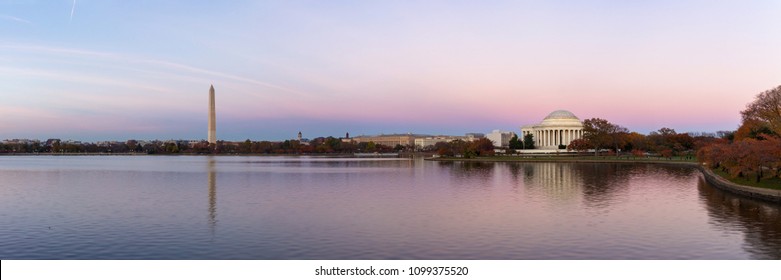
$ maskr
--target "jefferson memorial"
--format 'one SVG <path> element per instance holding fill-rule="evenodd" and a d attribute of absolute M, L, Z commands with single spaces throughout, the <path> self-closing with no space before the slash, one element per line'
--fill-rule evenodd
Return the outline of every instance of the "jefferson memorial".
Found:
<path fill-rule="evenodd" d="M 536 149 L 557 149 L 560 144 L 567 145 L 573 140 L 582 138 L 583 132 L 583 123 L 572 113 L 565 110 L 558 110 L 551 113 L 539 124 L 522 126 L 521 129 L 522 135 L 532 134 Z"/>

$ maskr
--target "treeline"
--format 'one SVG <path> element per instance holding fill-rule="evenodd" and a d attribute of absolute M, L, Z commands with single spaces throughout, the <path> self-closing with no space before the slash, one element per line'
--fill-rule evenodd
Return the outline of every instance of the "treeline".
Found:
<path fill-rule="evenodd" d="M 636 132 L 630 132 L 624 127 L 599 118 L 584 119 L 583 138 L 574 140 L 565 148 L 569 151 L 584 152 L 591 149 L 597 155 L 604 150 L 610 155 L 623 154 L 630 154 L 636 157 L 652 155 L 668 158 L 675 156 L 688 157 L 694 157 L 697 148 L 716 139 L 714 136 L 692 136 L 687 133 L 678 133 L 673 129 L 664 127 L 647 135 Z"/>
<path fill-rule="evenodd" d="M 736 132 L 730 137 L 717 140 L 702 146 L 697 152 L 698 160 L 712 168 L 720 169 L 728 173 L 734 178 L 754 179 L 759 183 L 762 179 L 773 178 L 781 178 L 781 85 L 773 89 L 758 94 L 753 102 L 748 105 L 745 110 L 741 111 L 742 123 Z"/>
<path fill-rule="evenodd" d="M 448 142 L 439 142 L 434 145 L 433 149 L 438 155 L 452 157 L 457 156 L 459 157 L 470 158 L 478 156 L 491 156 L 495 154 L 493 142 L 486 138 L 481 138 L 469 142 L 461 140 L 456 140 Z"/>
<path fill-rule="evenodd" d="M 0 153 L 49 153 L 56 154 L 65 153 L 69 154 L 80 153 L 110 153 L 171 154 L 334 154 L 363 152 L 370 153 L 377 152 L 381 153 L 394 152 L 410 150 L 412 148 L 399 145 L 392 147 L 371 142 L 365 143 L 343 142 L 340 138 L 328 137 L 319 137 L 307 142 L 302 142 L 297 140 L 275 141 L 252 141 L 248 139 L 242 142 L 217 141 L 213 146 L 206 141 L 193 143 L 189 141 L 158 141 L 142 142 L 135 140 L 129 140 L 125 142 L 95 143 L 71 143 L 53 139 L 43 142 L 25 142 L 4 144 L 0 143 Z"/>
<path fill-rule="evenodd" d="M 36 141 L 32 142 L 0 143 L 0 153 L 123 153 L 142 152 L 144 148 L 131 140 L 126 143 L 116 142 L 103 144 L 75 142 L 74 143 L 62 142 L 59 140 L 50 140 L 45 142 Z M 164 144 L 162 141 L 160 145 Z"/>
<path fill-rule="evenodd" d="M 265 141 L 252 141 L 248 139 L 243 142 L 239 142 L 227 143 L 218 141 L 215 150 L 216 153 L 237 154 L 337 154 L 360 153 L 372 153 L 376 152 L 381 153 L 396 152 L 409 149 L 400 145 L 392 147 L 371 142 L 357 143 L 350 141 L 345 142 L 338 138 L 330 137 L 319 137 L 307 142 L 301 142 L 297 140 L 287 140 L 279 142 Z"/>

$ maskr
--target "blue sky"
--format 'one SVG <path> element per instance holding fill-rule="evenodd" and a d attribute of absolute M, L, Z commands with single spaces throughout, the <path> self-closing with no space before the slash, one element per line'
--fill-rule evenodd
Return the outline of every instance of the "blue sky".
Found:
<path fill-rule="evenodd" d="M 518 131 L 521 125 L 536 123 L 553 110 L 566 109 L 583 118 L 601 117 L 643 133 L 666 126 L 681 131 L 711 131 L 737 128 L 740 110 L 758 93 L 781 84 L 781 1 L 100 1 L 76 1 L 0 1 L 0 138 L 58 138 L 84 140 L 206 138 L 207 89 L 213 83 L 217 92 L 218 137 L 225 140 L 294 138 L 299 130 L 307 137 L 389 133 L 459 134 L 500 129 Z"/>

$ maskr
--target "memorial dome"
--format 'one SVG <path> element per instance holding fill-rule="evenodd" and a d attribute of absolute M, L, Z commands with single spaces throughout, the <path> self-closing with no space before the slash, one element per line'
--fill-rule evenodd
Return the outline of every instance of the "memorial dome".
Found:
<path fill-rule="evenodd" d="M 552 112 L 546 117 L 544 118 L 545 120 L 550 119 L 574 119 L 579 120 L 572 112 L 565 110 L 558 110 Z"/>
<path fill-rule="evenodd" d="M 575 126 L 582 127 L 582 123 L 572 112 L 565 110 L 559 110 L 551 112 L 547 117 L 546 116 L 540 124 L 540 125 L 545 126 L 567 126 L 565 127 Z"/>

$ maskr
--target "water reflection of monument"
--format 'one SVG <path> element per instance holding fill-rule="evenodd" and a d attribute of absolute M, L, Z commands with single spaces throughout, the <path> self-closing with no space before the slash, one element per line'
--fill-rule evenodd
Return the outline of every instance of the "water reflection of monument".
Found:
<path fill-rule="evenodd" d="M 575 163 L 553 162 L 538 162 L 534 163 L 508 163 L 508 169 L 516 181 L 522 173 L 523 184 L 527 190 L 533 191 L 552 199 L 565 200 L 582 197 L 587 206 L 598 207 L 609 205 L 614 198 L 627 190 L 628 181 L 633 168 L 639 168 L 632 165 Z"/>
<path fill-rule="evenodd" d="M 524 182 L 526 186 L 542 190 L 547 196 L 558 198 L 567 198 L 577 196 L 581 184 L 577 174 L 573 172 L 571 164 L 546 162 L 527 164 L 523 165 L 524 175 Z"/>
<path fill-rule="evenodd" d="M 216 227 L 216 179 L 215 162 L 214 158 L 209 157 L 208 162 L 207 181 L 208 187 L 208 209 L 209 225 L 213 235 Z"/>

